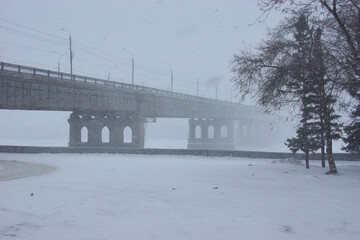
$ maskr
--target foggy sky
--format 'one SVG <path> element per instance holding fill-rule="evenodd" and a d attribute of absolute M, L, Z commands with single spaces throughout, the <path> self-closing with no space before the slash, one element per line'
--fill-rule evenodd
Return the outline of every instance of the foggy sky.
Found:
<path fill-rule="evenodd" d="M 0 61 L 9 62 L 54 70 L 57 70 L 59 59 L 62 71 L 69 72 L 69 47 L 68 32 L 59 30 L 62 28 L 67 30 L 72 34 L 74 56 L 73 65 L 74 74 L 83 75 L 107 79 L 109 72 L 111 80 L 131 83 L 131 52 L 135 60 L 135 84 L 168 89 L 170 86 L 170 72 L 172 67 L 174 74 L 174 91 L 192 94 L 196 94 L 196 78 L 200 80 L 200 96 L 215 97 L 215 86 L 208 82 L 217 78 L 219 99 L 230 100 L 231 83 L 230 60 L 232 56 L 245 46 L 256 45 L 266 34 L 266 24 L 258 23 L 251 25 L 260 15 L 256 0 L 238 0 L 234 1 L 218 0 L 180 0 L 176 1 L 148 0 L 105 1 L 95 0 L 64 0 L 60 1 L 38 0 L 2 0 L 0 15 L 1 52 Z M 267 18 L 267 24 L 274 25 L 280 17 L 274 13 Z"/>
<path fill-rule="evenodd" d="M 175 0 L 171 1 L 159 0 L 124 0 L 120 1 L 80 0 L 2 0 L 0 11 L 0 61 L 53 70 L 57 71 L 59 62 L 61 71 L 70 73 L 69 58 L 69 31 L 71 34 L 74 54 L 73 65 L 74 74 L 107 79 L 110 74 L 110 80 L 131 83 L 131 57 L 135 58 L 135 84 L 166 89 L 170 89 L 170 70 L 174 73 L 174 91 L 196 95 L 196 79 L 200 80 L 200 96 L 215 98 L 215 86 L 218 86 L 218 99 L 229 100 L 232 91 L 233 101 L 239 101 L 233 96 L 237 93 L 232 90 L 230 64 L 231 57 L 243 48 L 257 45 L 266 35 L 267 27 L 275 26 L 282 17 L 276 12 L 269 15 L 265 23 L 254 23 L 261 14 L 255 0 Z M 68 140 L 68 122 L 69 112 L 52 112 L 0 110 L 0 136 L 1 144 L 19 144 L 19 139 L 43 139 L 46 145 L 47 138 L 60 139 L 62 145 L 66 145 Z M 154 135 L 156 131 L 161 131 L 163 126 L 173 129 L 174 124 L 180 126 L 186 139 L 187 131 L 187 120 L 172 121 L 167 127 L 164 121 L 160 120 L 155 124 L 150 124 L 149 132 Z M 280 139 L 280 145 L 283 145 L 284 139 Z M 244 103 L 250 103 L 249 98 Z"/>

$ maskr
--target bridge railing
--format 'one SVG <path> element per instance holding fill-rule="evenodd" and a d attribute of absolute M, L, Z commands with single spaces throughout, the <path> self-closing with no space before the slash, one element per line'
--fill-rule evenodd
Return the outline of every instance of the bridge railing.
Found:
<path fill-rule="evenodd" d="M 89 77 L 66 73 L 53 71 L 13 64 L 9 63 L 1 62 L 1 71 L 8 71 L 21 73 L 30 74 L 37 76 L 41 76 L 53 78 L 70 81 L 80 82 L 84 83 L 97 85 L 108 86 L 135 91 L 141 92 L 145 92 L 158 95 L 175 97 L 178 98 L 193 100 L 211 103 L 219 103 L 227 105 L 234 105 L 234 103 L 229 102 L 225 101 L 217 100 L 185 94 L 163 90 L 155 88 L 147 87 L 112 81 L 95 78 Z"/>

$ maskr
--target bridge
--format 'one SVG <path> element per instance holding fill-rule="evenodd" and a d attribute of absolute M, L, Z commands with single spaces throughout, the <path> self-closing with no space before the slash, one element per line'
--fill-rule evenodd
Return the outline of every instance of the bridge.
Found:
<path fill-rule="evenodd" d="M 129 148 L 144 148 L 145 123 L 150 120 L 154 121 L 158 118 L 189 118 L 189 126 L 188 149 L 233 149 L 235 141 L 243 136 L 249 140 L 254 131 L 251 134 L 251 129 L 257 129 L 257 135 L 264 132 L 264 116 L 254 108 L 246 105 L 200 97 L 153 88 L 64 73 L 1 62 L 0 81 L 0 109 L 63 111 L 72 111 L 68 121 L 70 125 L 69 142 L 69 147 L 106 147 Z M 101 135 L 105 127 L 109 132 L 109 142 L 103 142 Z M 130 129 L 132 138 L 129 142 L 124 141 L 124 133 L 125 129 Z M 81 136 L 84 129 L 87 129 L 87 141 L 82 140 Z M 237 130 L 235 130 L 234 122 L 237 122 Z M 241 137 L 237 138 L 235 132 Z"/>

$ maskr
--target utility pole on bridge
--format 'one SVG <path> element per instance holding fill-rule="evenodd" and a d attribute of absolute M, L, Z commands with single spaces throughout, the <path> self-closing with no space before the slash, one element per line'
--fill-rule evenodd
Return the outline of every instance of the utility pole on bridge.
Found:
<path fill-rule="evenodd" d="M 134 85 L 134 56 L 132 52 L 133 51 L 128 50 L 130 49 L 124 48 L 123 49 L 124 51 L 128 51 L 132 56 L 132 85 Z"/>
<path fill-rule="evenodd" d="M 173 71 L 171 67 L 171 92 L 173 92 Z"/>
<path fill-rule="evenodd" d="M 71 35 L 70 31 L 63 28 L 60 29 L 60 30 L 68 32 L 69 34 L 70 50 L 70 70 L 71 80 L 73 80 L 73 73 L 72 62 L 73 58 L 72 45 Z"/>
<path fill-rule="evenodd" d="M 197 97 L 199 97 L 199 79 L 197 79 Z"/>
<path fill-rule="evenodd" d="M 173 72 L 172 65 L 171 64 L 167 62 L 163 62 L 164 64 L 168 64 L 170 66 L 171 72 L 171 77 L 170 81 L 171 79 L 170 87 L 170 91 L 173 92 L 173 81 L 174 83 Z"/>

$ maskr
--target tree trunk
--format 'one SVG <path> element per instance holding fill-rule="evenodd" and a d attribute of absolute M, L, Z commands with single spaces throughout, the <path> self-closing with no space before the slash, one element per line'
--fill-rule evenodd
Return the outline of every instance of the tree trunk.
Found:
<path fill-rule="evenodd" d="M 325 121 L 326 125 L 326 130 L 325 134 L 326 140 L 326 151 L 329 167 L 329 171 L 326 173 L 329 174 L 336 174 L 338 173 L 337 170 L 333 156 L 332 147 L 332 142 L 331 127 L 330 116 L 326 116 L 326 118 L 324 118 L 328 121 Z M 329 113 L 328 115 L 330 115 Z"/>
<path fill-rule="evenodd" d="M 326 167 L 325 160 L 325 147 L 323 144 L 321 147 L 321 164 L 322 168 L 325 168 Z"/>
<path fill-rule="evenodd" d="M 326 133 L 325 120 L 326 107 L 325 98 L 326 94 L 325 87 L 325 83 L 322 78 L 321 85 L 321 95 L 320 93 L 321 98 L 320 107 L 320 115 L 319 113 L 321 127 L 320 131 L 322 132 L 320 134 L 321 138 L 321 164 L 324 169 L 325 167 L 325 143 L 326 145 L 325 137 Z"/>
<path fill-rule="evenodd" d="M 326 150 L 327 156 L 329 167 L 329 171 L 326 173 L 331 174 L 336 174 L 338 173 L 333 156 L 332 149 L 332 141 L 330 137 L 329 141 L 328 139 L 326 145 Z"/>
<path fill-rule="evenodd" d="M 303 95 L 302 99 L 303 105 L 303 114 L 305 137 L 305 141 L 304 145 L 305 151 L 305 157 L 306 169 L 309 169 L 309 132 L 308 123 L 309 113 L 307 108 L 306 93 L 305 89 L 307 89 L 305 80 L 303 80 Z"/>
<path fill-rule="evenodd" d="M 307 151 L 306 150 L 305 155 L 306 169 L 309 169 L 309 151 Z"/>
<path fill-rule="evenodd" d="M 325 167 L 325 132 L 324 121 L 321 116 L 320 122 L 321 120 L 321 165 L 324 169 Z"/>

